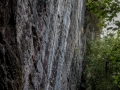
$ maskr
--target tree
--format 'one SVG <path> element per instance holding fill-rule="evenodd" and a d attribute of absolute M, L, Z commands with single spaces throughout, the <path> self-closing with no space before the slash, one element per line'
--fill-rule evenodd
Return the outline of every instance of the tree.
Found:
<path fill-rule="evenodd" d="M 120 45 L 120 38 L 118 37 L 116 38 L 112 37 L 109 37 L 105 38 L 99 38 L 95 41 L 90 41 L 89 43 L 89 47 L 87 49 L 86 66 L 85 73 L 84 73 L 86 76 L 86 84 L 87 86 L 90 85 L 92 89 L 93 90 L 94 87 L 94 90 L 114 90 L 112 89 L 116 90 L 119 87 L 120 83 L 119 84 L 120 76 L 119 78 L 120 74 L 120 57 L 119 52 L 120 54 L 120 47 L 119 49 Z M 116 84 L 118 85 L 115 85 Z"/>
<path fill-rule="evenodd" d="M 87 7 L 87 11 L 93 14 L 100 19 L 99 26 L 101 27 L 105 27 L 111 23 L 109 22 L 113 22 L 114 23 L 118 26 L 120 26 L 119 22 L 120 24 L 120 21 L 118 20 L 113 19 L 116 17 L 117 17 L 117 13 L 119 13 L 120 11 L 120 1 L 118 0 L 88 0 L 87 5 L 86 3 Z"/>
<path fill-rule="evenodd" d="M 86 68 L 84 74 L 85 75 L 84 78 L 86 78 L 86 83 L 84 83 L 81 85 L 85 88 L 89 90 L 118 90 L 120 86 L 120 54 L 119 56 L 120 50 L 120 35 L 119 31 L 120 25 L 120 21 L 114 19 L 120 11 L 120 2 L 117 0 L 111 1 L 113 0 L 88 0 L 87 7 L 87 12 L 88 12 L 94 15 L 99 19 L 99 25 L 98 25 L 101 29 L 103 28 L 107 28 L 107 30 L 117 30 L 118 33 L 116 35 L 118 36 L 114 37 L 116 36 L 110 34 L 103 38 L 97 37 L 95 40 L 87 41 L 87 45 L 86 62 L 85 60 L 86 66 L 85 64 Z M 113 23 L 117 26 L 116 27 L 107 27 L 107 26 L 112 23 Z M 100 32 L 99 35 L 101 34 Z"/>

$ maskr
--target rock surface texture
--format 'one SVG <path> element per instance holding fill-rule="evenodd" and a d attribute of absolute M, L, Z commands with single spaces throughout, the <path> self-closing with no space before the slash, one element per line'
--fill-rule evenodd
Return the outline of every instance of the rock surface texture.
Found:
<path fill-rule="evenodd" d="M 85 4 L 85 0 L 0 0 L 0 90 L 80 90 L 80 85 L 82 70 L 82 64 L 84 59 L 86 42 L 86 33 L 83 28 L 84 20 Z"/>

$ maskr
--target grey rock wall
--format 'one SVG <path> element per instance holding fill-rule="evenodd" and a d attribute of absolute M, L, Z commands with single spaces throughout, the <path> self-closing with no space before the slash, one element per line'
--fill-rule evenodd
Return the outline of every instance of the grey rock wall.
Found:
<path fill-rule="evenodd" d="M 0 59 L 0 82 L 2 82 L 0 85 L 0 90 L 80 90 L 80 85 L 82 70 L 82 64 L 84 59 L 86 42 L 86 35 L 85 31 L 83 27 L 84 22 L 85 0 L 1 0 L 0 3 Z"/>

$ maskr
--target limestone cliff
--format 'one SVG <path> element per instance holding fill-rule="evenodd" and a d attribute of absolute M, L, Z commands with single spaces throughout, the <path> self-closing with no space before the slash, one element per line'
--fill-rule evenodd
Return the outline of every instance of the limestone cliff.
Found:
<path fill-rule="evenodd" d="M 85 0 L 0 0 L 0 90 L 80 90 L 80 85 L 82 70 L 82 65 L 84 57 L 85 51 L 86 33 L 83 27 L 84 21 L 85 4 Z"/>

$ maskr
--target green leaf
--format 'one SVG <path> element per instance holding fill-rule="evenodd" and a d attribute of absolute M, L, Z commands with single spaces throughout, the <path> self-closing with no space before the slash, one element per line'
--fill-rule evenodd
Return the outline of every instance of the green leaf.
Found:
<path fill-rule="evenodd" d="M 91 3 L 93 1 L 89 0 L 88 1 L 88 3 Z"/>
<path fill-rule="evenodd" d="M 111 27 L 107 28 L 107 30 L 112 30 L 113 28 L 114 27 Z"/>
<path fill-rule="evenodd" d="M 115 25 L 119 27 L 120 27 L 120 22 L 116 22 Z"/>
<path fill-rule="evenodd" d="M 113 28 L 114 31 L 118 30 L 118 28 Z"/>

